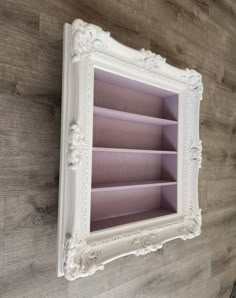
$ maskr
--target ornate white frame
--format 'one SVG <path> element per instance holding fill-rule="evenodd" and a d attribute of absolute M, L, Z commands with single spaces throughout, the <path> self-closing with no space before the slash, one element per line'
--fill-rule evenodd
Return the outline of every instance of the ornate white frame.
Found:
<path fill-rule="evenodd" d="M 131 254 L 143 255 L 161 248 L 165 242 L 178 238 L 185 240 L 193 238 L 201 233 L 201 211 L 198 204 L 198 171 L 201 166 L 202 156 L 201 158 L 202 148 L 199 138 L 199 110 L 203 89 L 201 75 L 194 70 L 187 69 L 181 70 L 167 64 L 165 59 L 158 55 L 143 49 L 139 51 L 123 45 L 111 38 L 109 32 L 105 32 L 99 27 L 77 19 L 70 25 L 65 23 L 64 30 L 63 89 L 61 141 L 60 179 L 59 202 L 58 238 L 58 277 L 63 275 L 69 280 L 88 276 L 103 268 L 106 263 L 123 256 Z M 178 154 L 178 209 L 176 214 L 129 224 L 90 233 L 91 166 L 92 150 L 93 102 L 94 67 L 106 70 L 177 93 L 179 97 Z"/>

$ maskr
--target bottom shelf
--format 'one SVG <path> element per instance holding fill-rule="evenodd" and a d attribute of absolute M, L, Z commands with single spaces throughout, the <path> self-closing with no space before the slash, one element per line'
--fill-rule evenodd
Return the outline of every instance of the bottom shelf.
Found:
<path fill-rule="evenodd" d="M 167 215 L 173 214 L 174 212 L 170 210 L 166 209 L 157 209 L 155 210 L 154 210 L 138 213 L 122 216 L 110 218 L 105 219 L 91 222 L 91 226 L 90 228 L 91 232 L 116 226 L 117 226 L 130 223 L 139 221 Z"/>

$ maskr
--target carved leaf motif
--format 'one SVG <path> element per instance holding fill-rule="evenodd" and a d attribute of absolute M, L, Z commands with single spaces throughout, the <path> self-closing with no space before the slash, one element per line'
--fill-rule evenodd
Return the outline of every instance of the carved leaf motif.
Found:
<path fill-rule="evenodd" d="M 201 168 L 202 158 L 202 141 L 198 141 L 200 142 L 196 145 L 195 146 L 193 142 L 191 142 L 190 149 L 190 155 L 191 161 L 197 161 L 198 163 L 198 167 Z"/>
<path fill-rule="evenodd" d="M 84 153 L 87 148 L 87 143 L 86 143 L 84 135 L 79 125 L 78 124 L 74 124 L 70 127 L 69 134 L 69 140 L 68 161 L 68 165 L 73 169 L 77 169 L 81 164 L 83 159 Z"/>
<path fill-rule="evenodd" d="M 98 264 L 98 258 L 101 254 L 101 251 L 97 251 L 92 249 L 85 241 L 74 239 L 71 235 L 67 235 L 65 243 L 64 252 L 64 273 L 65 277 L 69 280 L 75 280 L 76 278 L 88 276 L 94 274 L 96 271 L 105 269 L 103 264 Z"/>
<path fill-rule="evenodd" d="M 154 53 L 149 50 L 145 50 L 143 47 L 140 51 L 142 53 L 142 57 L 139 60 L 140 65 L 146 69 L 150 71 L 154 71 L 153 70 L 158 68 L 162 66 L 166 61 L 166 59 L 159 55 Z"/>
<path fill-rule="evenodd" d="M 192 239 L 195 237 L 200 235 L 201 233 L 202 218 L 201 213 L 201 209 L 198 209 L 194 214 L 193 211 L 190 215 L 186 216 L 185 217 L 184 221 L 184 225 L 182 229 L 183 232 L 186 233 L 185 235 L 181 237 L 183 240 Z"/>
<path fill-rule="evenodd" d="M 96 50 L 105 48 L 105 44 L 104 40 L 105 38 L 110 36 L 110 33 L 108 32 L 103 31 L 100 27 L 92 24 L 89 24 L 79 19 L 78 19 L 73 22 L 72 27 L 72 55 L 73 61 L 81 61 L 82 59 L 87 57 L 91 55 Z"/>
<path fill-rule="evenodd" d="M 192 69 L 189 69 L 187 68 L 183 77 L 182 78 L 183 81 L 189 84 L 190 88 L 190 90 L 194 95 L 194 97 L 196 97 L 202 100 L 203 88 L 202 82 L 202 78 L 201 74 L 196 71 Z"/>
<path fill-rule="evenodd" d="M 151 252 L 153 252 L 161 248 L 162 248 L 162 244 L 155 244 L 156 239 L 157 239 L 156 235 L 152 233 L 143 232 L 133 240 L 132 244 L 134 245 L 138 245 L 140 247 L 135 251 L 135 255 L 139 256 L 140 255 L 145 255 Z"/>

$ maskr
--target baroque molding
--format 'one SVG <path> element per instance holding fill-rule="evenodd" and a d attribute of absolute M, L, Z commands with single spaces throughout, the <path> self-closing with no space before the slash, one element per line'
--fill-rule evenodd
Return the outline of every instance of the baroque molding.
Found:
<path fill-rule="evenodd" d="M 202 218 L 201 213 L 201 209 L 199 209 L 197 210 L 186 216 L 185 216 L 184 220 L 184 224 L 182 228 L 182 232 L 184 232 L 184 235 L 180 238 L 184 240 L 191 239 L 192 239 L 200 235 L 201 234 Z"/>
<path fill-rule="evenodd" d="M 109 237 L 105 237 L 101 240 L 97 241 L 94 241 L 90 242 L 90 245 L 93 246 L 104 244 L 119 240 L 123 240 L 130 237 L 138 235 L 143 231 L 139 230 L 136 230 L 136 231 L 121 233 L 119 233 L 113 236 Z M 156 232 L 156 233 L 160 230 L 168 228 L 174 228 L 178 225 L 181 224 L 182 220 L 178 220 L 180 221 L 177 221 L 159 225 L 152 225 L 148 227 L 145 228 L 145 232 L 146 231 L 150 233 L 152 230 L 152 233 Z"/>
<path fill-rule="evenodd" d="M 133 240 L 132 245 L 138 246 L 139 248 L 135 251 L 135 255 L 137 256 L 141 255 L 145 255 L 151 252 L 153 252 L 157 250 L 162 248 L 163 245 L 159 243 L 160 244 L 156 244 L 157 237 L 156 234 L 147 232 L 148 231 L 143 231 Z"/>
<path fill-rule="evenodd" d="M 191 92 L 192 96 L 193 97 L 202 100 L 203 89 L 202 78 L 201 74 L 196 71 L 192 69 L 187 69 L 189 68 L 185 69 L 185 73 L 182 77 L 182 81 L 188 84 L 189 84 L 189 91 Z"/>
<path fill-rule="evenodd" d="M 131 254 L 142 255 L 158 250 L 167 242 L 177 238 L 191 239 L 200 234 L 201 230 L 201 215 L 198 210 L 198 198 L 196 189 L 198 174 L 197 166 L 201 166 L 201 143 L 199 143 L 199 100 L 202 96 L 202 76 L 192 69 L 181 70 L 169 65 L 163 57 L 144 49 L 138 51 L 123 45 L 111 38 L 109 32 L 105 32 L 99 27 L 77 19 L 72 25 L 66 24 L 64 34 L 65 38 L 64 45 L 64 90 L 63 99 L 64 103 L 63 134 L 62 154 L 60 176 L 60 198 L 58 260 L 58 276 L 64 275 L 68 279 L 72 280 L 93 274 L 98 270 L 102 270 L 105 264 L 123 256 Z M 164 220 L 151 219 L 147 222 L 143 222 L 106 229 L 90 233 L 91 181 L 93 105 L 93 89 L 94 71 L 96 67 L 119 74 L 124 74 L 124 77 L 133 78 L 152 85 L 156 81 L 157 88 L 172 90 L 180 95 L 179 124 L 181 140 L 178 150 L 178 167 L 180 164 L 180 178 L 178 182 L 180 201 L 178 213 L 172 215 Z M 68 166 L 78 171 L 68 171 Z M 74 119 L 79 119 L 79 123 L 73 123 Z M 71 233 L 65 239 L 65 232 Z M 79 61 L 71 66 L 72 61 Z"/>
<path fill-rule="evenodd" d="M 84 158 L 85 156 L 84 174 L 82 194 L 82 211 L 83 209 L 82 216 L 82 229 L 83 237 L 86 237 L 88 229 L 88 218 L 90 210 L 90 205 L 89 207 L 90 201 L 90 191 L 91 183 L 88 183 L 90 175 L 91 175 L 89 163 L 89 152 L 88 147 L 85 151 Z M 85 126 L 86 136 L 88 136 L 91 128 L 90 124 L 91 124 L 93 117 L 93 93 L 91 89 L 91 85 L 89 84 L 88 84 L 86 92 L 86 97 L 87 99 L 85 109 Z M 91 61 L 87 61 L 87 81 L 90 82 L 92 78 Z"/>
<path fill-rule="evenodd" d="M 159 68 L 165 64 L 166 63 L 166 59 L 159 55 L 154 53 L 149 50 L 145 50 L 143 47 L 140 51 L 142 55 L 142 57 L 138 59 L 138 61 L 141 67 L 143 67 L 147 70 L 149 71 L 153 71 Z"/>
<path fill-rule="evenodd" d="M 201 168 L 202 158 L 202 142 L 201 140 L 197 143 L 199 144 L 193 144 L 195 143 L 191 142 L 190 149 L 190 154 L 191 162 L 196 161 L 198 163 L 198 167 Z"/>
<path fill-rule="evenodd" d="M 73 169 L 77 169 L 81 164 L 83 160 L 84 153 L 88 146 L 85 140 L 85 137 L 80 127 L 77 123 L 73 124 L 72 124 L 69 130 L 69 134 L 68 145 L 69 146 L 68 151 L 68 166 Z"/>
<path fill-rule="evenodd" d="M 79 240 L 78 237 L 73 238 L 70 234 L 67 234 L 66 237 L 64 249 L 64 273 L 65 277 L 69 280 L 74 280 L 80 277 L 85 277 L 94 274 L 96 271 L 104 269 L 104 265 L 98 263 L 98 259 L 101 254 L 101 251 L 95 250 L 84 240 Z"/>
<path fill-rule="evenodd" d="M 84 60 L 82 59 L 87 58 L 97 50 L 100 49 L 104 49 L 106 48 L 105 39 L 110 36 L 110 32 L 106 32 L 104 31 L 98 26 L 91 24 L 85 22 L 80 19 L 78 19 L 73 22 L 72 27 L 72 61 L 74 62 Z"/>

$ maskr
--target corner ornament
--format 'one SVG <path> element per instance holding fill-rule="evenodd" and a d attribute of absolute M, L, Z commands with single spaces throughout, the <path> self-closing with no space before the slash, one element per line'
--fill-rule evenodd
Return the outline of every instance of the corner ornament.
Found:
<path fill-rule="evenodd" d="M 196 161 L 198 163 L 198 167 L 201 168 L 202 158 L 202 141 L 198 141 L 200 142 L 197 144 L 193 144 L 195 143 L 191 142 L 190 149 L 190 154 L 191 162 L 195 162 Z"/>
<path fill-rule="evenodd" d="M 196 71 L 192 69 L 187 69 L 189 68 L 185 69 L 185 73 L 182 77 L 182 81 L 189 84 L 189 89 L 192 94 L 194 94 L 194 97 L 196 97 L 202 100 L 203 89 L 202 78 L 201 74 Z"/>
<path fill-rule="evenodd" d="M 84 152 L 86 151 L 88 144 L 86 143 L 84 135 L 80 127 L 77 123 L 73 124 L 72 124 L 69 130 L 69 139 L 68 144 L 69 142 L 68 155 L 68 166 L 72 169 L 77 169 L 81 164 L 84 156 Z"/>
<path fill-rule="evenodd" d="M 141 255 L 145 255 L 151 252 L 153 252 L 157 250 L 162 248 L 163 245 L 161 244 L 155 244 L 155 242 L 157 238 L 155 234 L 153 233 L 148 233 L 144 231 L 145 232 L 143 232 L 133 240 L 132 245 L 139 246 L 139 248 L 135 251 L 135 255 L 137 256 Z"/>
<path fill-rule="evenodd" d="M 141 55 L 142 54 L 141 58 L 138 59 L 140 65 L 145 68 L 145 69 L 150 71 L 154 71 L 154 70 L 159 68 L 166 63 L 166 59 L 159 55 L 154 53 L 149 50 L 145 50 L 143 47 L 140 51 Z"/>
<path fill-rule="evenodd" d="M 91 24 L 85 22 L 80 19 L 78 19 L 73 22 L 72 27 L 72 61 L 74 62 L 83 60 L 83 59 L 88 57 L 97 50 L 99 49 L 103 49 L 106 47 L 105 44 L 105 39 L 110 36 L 110 32 L 106 32 L 104 31 L 98 26 Z"/>
<path fill-rule="evenodd" d="M 64 274 L 67 280 L 74 280 L 81 277 L 85 277 L 94 274 L 96 271 L 105 269 L 103 264 L 98 264 L 98 258 L 101 254 L 100 251 L 93 250 L 91 246 L 87 244 L 85 240 L 78 240 L 77 238 L 73 238 L 70 234 L 67 234 L 66 237 L 64 249 Z"/>
<path fill-rule="evenodd" d="M 183 232 L 186 234 L 181 237 L 183 240 L 192 239 L 201 234 L 202 218 L 201 213 L 201 209 L 198 209 L 197 211 L 189 215 L 185 216 L 184 221 L 184 225 L 182 229 L 182 233 Z"/>

